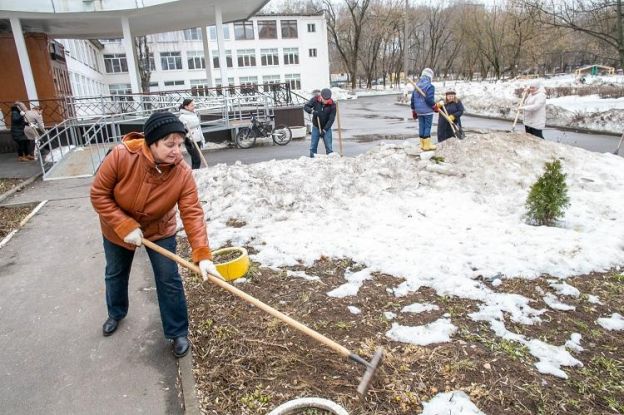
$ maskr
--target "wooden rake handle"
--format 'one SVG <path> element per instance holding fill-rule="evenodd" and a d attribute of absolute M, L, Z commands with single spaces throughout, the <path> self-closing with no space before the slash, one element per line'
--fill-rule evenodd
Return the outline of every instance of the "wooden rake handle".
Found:
<path fill-rule="evenodd" d="M 516 113 L 514 121 L 512 128 L 512 132 L 515 128 L 519 117 L 520 109 L 524 102 L 528 93 L 528 89 L 525 89 L 522 96 L 521 100 L 516 110 Z"/>
<path fill-rule="evenodd" d="M 213 275 L 208 275 L 208 280 L 218 286 L 228 291 L 252 305 L 257 307 L 285 323 L 291 327 L 298 330 L 328 347 L 336 352 L 346 358 L 350 358 L 352 354 L 348 349 L 281 312 L 264 303 L 250 295 L 242 291 L 223 280 Z M 188 269 L 201 275 L 200 270 L 198 266 L 163 248 L 148 240 L 143 237 L 142 241 L 145 246 L 172 260 Z"/>

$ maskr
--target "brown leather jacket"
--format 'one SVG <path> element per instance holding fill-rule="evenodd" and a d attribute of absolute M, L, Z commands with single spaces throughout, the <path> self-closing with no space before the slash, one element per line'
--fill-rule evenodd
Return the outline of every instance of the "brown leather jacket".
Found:
<path fill-rule="evenodd" d="M 208 245 L 205 221 L 196 186 L 190 167 L 184 162 L 181 155 L 173 164 L 156 164 L 142 134 L 138 133 L 128 133 L 122 140 L 105 158 L 97 173 L 91 188 L 91 203 L 99 215 L 103 236 L 112 243 L 131 249 L 137 247 L 123 242 L 123 238 L 134 229 L 140 227 L 146 240 L 154 241 L 174 235 L 176 231 L 176 203 L 179 209 L 182 221 L 192 249 L 192 260 L 196 263 L 204 259 L 213 259 Z"/>

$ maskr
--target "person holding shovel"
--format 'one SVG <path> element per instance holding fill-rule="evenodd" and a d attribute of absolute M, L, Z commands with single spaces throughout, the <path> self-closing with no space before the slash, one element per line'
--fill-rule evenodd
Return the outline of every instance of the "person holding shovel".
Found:
<path fill-rule="evenodd" d="M 331 128 L 336 116 L 336 105 L 331 98 L 331 89 L 325 88 L 321 90 L 320 96 L 314 96 L 304 105 L 304 109 L 307 113 L 312 114 L 312 127 L 311 136 L 310 157 L 313 158 L 317 152 L 319 139 L 322 138 L 324 143 L 327 156 L 332 153 L 332 132 Z"/>
<path fill-rule="evenodd" d="M 209 274 L 220 276 L 214 264 L 208 242 L 203 210 L 200 203 L 195 182 L 188 165 L 184 163 L 180 148 L 186 135 L 185 127 L 174 114 L 167 112 L 156 112 L 144 123 L 144 134 L 132 132 L 122 137 L 122 143 L 116 146 L 104 159 L 95 177 L 90 194 L 92 204 L 99 216 L 101 226 L 106 264 L 105 271 L 106 297 L 108 317 L 103 325 L 103 336 L 109 336 L 115 332 L 120 322 L 128 312 L 128 282 L 135 249 L 142 245 L 143 237 L 172 252 L 176 252 L 176 206 L 179 211 L 192 251 L 192 261 L 197 264 L 205 281 Z M 175 262 L 150 249 L 146 249 L 153 269 L 162 323 L 165 337 L 173 341 L 173 351 L 176 358 L 186 355 L 190 347 L 188 337 L 188 314 L 183 284 Z"/>
<path fill-rule="evenodd" d="M 204 138 L 201 128 L 199 116 L 195 112 L 195 104 L 193 100 L 188 98 L 183 100 L 182 104 L 180 106 L 180 114 L 179 118 L 188 132 L 185 137 L 184 143 L 188 153 L 191 158 L 191 165 L 192 169 L 199 169 L 201 165 L 201 160 L 198 147 L 200 148 L 203 146 Z"/>
<path fill-rule="evenodd" d="M 455 89 L 448 89 L 445 93 L 445 98 L 439 106 L 444 108 L 448 114 L 449 120 L 441 114 L 439 116 L 437 133 L 438 143 L 455 136 L 455 132 L 449 121 L 453 123 L 458 127 L 461 128 L 461 122 L 460 118 L 464 111 L 464 107 L 461 101 L 457 97 Z"/>
<path fill-rule="evenodd" d="M 524 110 L 524 115 L 523 119 L 525 127 L 525 132 L 540 138 L 544 139 L 542 131 L 545 127 L 546 115 L 545 106 L 546 108 L 546 94 L 540 80 L 533 80 L 529 86 L 528 93 L 523 104 L 520 108 Z"/>
<path fill-rule="evenodd" d="M 431 143 L 431 130 L 434 112 L 438 112 L 438 108 L 434 98 L 435 94 L 435 88 L 431 81 L 434 75 L 433 69 L 426 68 L 422 71 L 420 79 L 413 89 L 411 100 L 411 106 L 413 118 L 418 119 L 419 127 L 419 134 L 422 151 L 428 151 L 435 150 L 436 146 Z"/>

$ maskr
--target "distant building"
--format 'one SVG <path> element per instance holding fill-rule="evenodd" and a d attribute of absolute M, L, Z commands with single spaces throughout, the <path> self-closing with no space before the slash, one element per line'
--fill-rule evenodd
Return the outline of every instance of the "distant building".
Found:
<path fill-rule="evenodd" d="M 182 90 L 202 86 L 245 85 L 264 85 L 276 83 L 288 83 L 293 90 L 309 90 L 329 86 L 329 58 L 326 22 L 323 15 L 287 15 L 272 14 L 255 16 L 246 21 L 223 24 L 227 81 L 222 82 L 215 26 L 208 26 L 208 59 L 205 58 L 201 29 L 195 28 L 174 32 L 161 33 L 147 36 L 151 65 L 150 91 Z M 66 39 L 61 41 L 69 53 L 68 68 L 74 93 L 78 96 L 106 94 L 128 94 L 132 91 L 125 50 L 120 39 L 103 39 L 96 41 Z M 210 79 L 205 68 L 206 62 L 210 65 Z"/>

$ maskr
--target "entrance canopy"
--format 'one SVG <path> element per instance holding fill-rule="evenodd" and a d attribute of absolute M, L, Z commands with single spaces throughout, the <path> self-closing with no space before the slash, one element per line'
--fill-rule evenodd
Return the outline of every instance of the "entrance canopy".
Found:
<path fill-rule="evenodd" d="M 0 18 L 19 18 L 24 31 L 45 33 L 54 38 L 80 38 L 89 39 L 118 38 L 123 34 L 122 17 L 127 18 L 134 36 L 173 31 L 189 28 L 210 26 L 216 23 L 215 8 L 221 9 L 222 22 L 228 22 L 247 19 L 258 12 L 269 0 L 229 0 L 225 1 L 215 0 L 0 0 Z M 5 31 L 9 29 L 8 21 L 0 24 Z"/>

